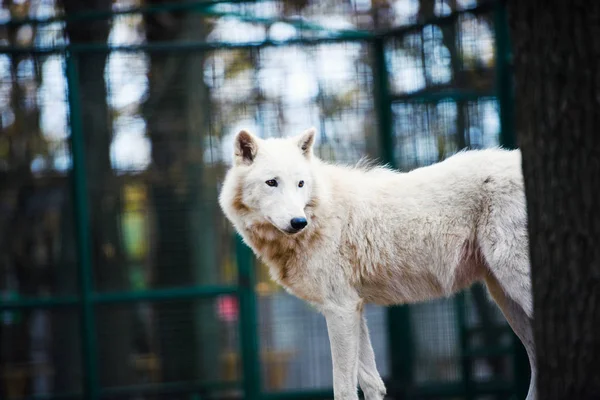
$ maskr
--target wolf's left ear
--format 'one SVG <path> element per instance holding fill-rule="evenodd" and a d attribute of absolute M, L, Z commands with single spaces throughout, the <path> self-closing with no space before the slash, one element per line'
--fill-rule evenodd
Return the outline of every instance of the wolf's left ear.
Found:
<path fill-rule="evenodd" d="M 307 130 L 300 135 L 298 141 L 298 145 L 303 154 L 308 158 L 312 155 L 313 147 L 316 131 L 314 127 Z"/>

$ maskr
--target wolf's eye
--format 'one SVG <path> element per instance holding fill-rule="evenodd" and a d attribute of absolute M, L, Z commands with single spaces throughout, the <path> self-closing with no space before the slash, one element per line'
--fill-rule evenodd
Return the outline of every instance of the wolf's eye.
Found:
<path fill-rule="evenodd" d="M 299 181 L 298 186 L 298 187 L 302 188 L 304 186 L 304 182 L 303 180 Z"/>
<path fill-rule="evenodd" d="M 268 186 L 273 187 L 277 187 L 278 185 L 277 181 L 273 179 L 269 180 L 267 180 L 266 183 Z"/>

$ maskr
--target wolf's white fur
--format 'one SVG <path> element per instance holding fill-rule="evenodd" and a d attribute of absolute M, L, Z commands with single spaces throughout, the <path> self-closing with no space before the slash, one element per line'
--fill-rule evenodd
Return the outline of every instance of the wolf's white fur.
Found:
<path fill-rule="evenodd" d="M 331 347 L 334 373 L 335 399 L 357 399 L 356 384 L 360 384 L 368 400 L 383 399 L 385 387 L 378 373 L 366 323 L 362 311 L 365 302 L 387 305 L 418 302 L 450 295 L 478 281 L 485 281 L 491 294 L 526 347 L 532 367 L 532 379 L 527 400 L 535 399 L 535 361 L 531 325 L 533 311 L 529 267 L 525 201 L 520 152 L 495 149 L 462 152 L 434 165 L 403 173 L 382 167 L 350 167 L 327 164 L 313 155 L 314 129 L 294 138 L 262 140 L 242 130 L 235 139 L 235 164 L 227 173 L 219 200 L 225 214 L 255 253 L 269 265 L 272 277 L 293 294 L 314 304 L 326 318 Z M 288 233 L 291 217 L 308 219 L 308 226 L 296 234 Z M 275 188 L 264 183 L 273 179 L 278 182 Z"/>

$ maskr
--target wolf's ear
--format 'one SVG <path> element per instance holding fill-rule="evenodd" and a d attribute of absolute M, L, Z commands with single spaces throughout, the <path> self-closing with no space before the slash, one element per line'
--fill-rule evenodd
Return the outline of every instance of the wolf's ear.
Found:
<path fill-rule="evenodd" d="M 313 147 L 316 131 L 314 127 L 307 130 L 301 134 L 298 138 L 298 145 L 303 154 L 308 158 L 312 155 Z"/>
<path fill-rule="evenodd" d="M 236 135 L 235 140 L 234 151 L 235 165 L 250 165 L 253 161 L 256 156 L 258 148 L 258 140 L 256 137 L 244 130 L 242 130 Z"/>

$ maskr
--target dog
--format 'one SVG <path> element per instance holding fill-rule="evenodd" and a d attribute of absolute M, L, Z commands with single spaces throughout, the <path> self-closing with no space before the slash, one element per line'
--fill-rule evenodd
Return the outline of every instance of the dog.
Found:
<path fill-rule="evenodd" d="M 438 163 L 403 173 L 387 167 L 360 163 L 356 166 L 334 165 L 321 160 L 314 154 L 315 128 L 293 137 L 262 139 L 242 130 L 235 136 L 233 164 L 226 174 L 219 196 L 219 203 L 225 215 L 253 252 L 268 265 L 272 279 L 294 295 L 312 304 L 325 316 L 332 353 L 334 396 L 336 400 L 357 400 L 357 383 L 368 400 L 382 400 L 386 394 L 386 388 L 378 372 L 363 309 L 365 304 L 393 305 L 419 302 L 451 295 L 482 280 L 527 351 L 532 369 L 532 377 L 527 400 L 534 400 L 536 370 L 532 331 L 533 311 L 528 246 L 527 217 L 520 151 L 499 148 L 462 151 Z"/>

